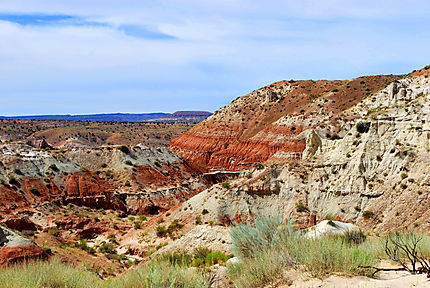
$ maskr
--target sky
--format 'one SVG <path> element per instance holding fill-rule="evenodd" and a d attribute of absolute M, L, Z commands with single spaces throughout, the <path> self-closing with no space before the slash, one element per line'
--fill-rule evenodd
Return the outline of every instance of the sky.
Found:
<path fill-rule="evenodd" d="M 258 0 L 190 0 L 186 1 L 166 0 L 76 0 L 70 1 L 48 0 L 0 0 L 0 115 L 73 114 L 124 112 L 136 113 L 151 112 L 173 112 L 179 110 L 202 110 L 213 111 L 228 104 L 234 99 L 273 82 L 288 79 L 351 79 L 363 75 L 386 74 L 403 74 L 430 64 L 430 0 L 371 0 L 295 0 L 264 1 Z"/>

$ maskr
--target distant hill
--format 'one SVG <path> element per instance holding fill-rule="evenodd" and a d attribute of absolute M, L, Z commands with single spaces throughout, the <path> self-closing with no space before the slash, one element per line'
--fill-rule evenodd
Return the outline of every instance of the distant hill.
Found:
<path fill-rule="evenodd" d="M 163 122 L 185 122 L 190 123 L 199 122 L 203 120 L 212 115 L 212 113 L 205 111 L 178 111 L 173 113 L 156 119 L 144 120 L 142 121 L 148 122 L 146 121 Z"/>
<path fill-rule="evenodd" d="M 28 120 L 51 121 L 81 121 L 104 122 L 139 122 L 143 121 L 148 122 L 186 122 L 190 123 L 199 122 L 213 114 L 205 111 L 178 111 L 171 114 L 167 113 L 144 113 L 140 114 L 122 113 L 100 114 L 78 115 L 41 115 L 19 116 L 0 116 L 0 119 L 11 120 Z"/>
<path fill-rule="evenodd" d="M 122 113 L 113 113 L 109 114 L 101 114 L 79 115 L 41 115 L 19 116 L 10 116 L 6 117 L 0 116 L 0 119 L 17 120 L 30 120 L 53 121 L 77 121 L 112 122 L 136 122 L 149 119 L 157 119 L 169 115 L 169 113 L 144 113 L 140 114 Z"/>

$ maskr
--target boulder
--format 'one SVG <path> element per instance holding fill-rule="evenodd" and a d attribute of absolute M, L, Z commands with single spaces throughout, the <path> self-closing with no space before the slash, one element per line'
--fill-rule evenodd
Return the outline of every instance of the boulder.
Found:
<path fill-rule="evenodd" d="M 310 238 L 318 238 L 324 236 L 340 234 L 344 234 L 345 232 L 352 231 L 358 231 L 359 227 L 353 224 L 349 223 L 345 223 L 338 221 L 325 220 L 323 221 L 322 221 L 316 225 L 306 229 L 305 232 L 305 237 Z"/>

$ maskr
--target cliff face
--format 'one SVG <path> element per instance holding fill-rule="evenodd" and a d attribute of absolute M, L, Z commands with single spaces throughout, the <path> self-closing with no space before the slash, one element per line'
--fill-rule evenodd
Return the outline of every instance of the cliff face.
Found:
<path fill-rule="evenodd" d="M 391 231 L 403 226 L 413 229 L 430 230 L 429 217 L 430 153 L 430 73 L 408 76 L 392 83 L 380 91 L 364 99 L 339 115 L 332 115 L 324 119 L 317 126 L 303 134 L 305 141 L 305 151 L 302 155 L 302 160 L 277 163 L 266 163 L 264 169 L 251 171 L 248 177 L 230 183 L 230 188 L 214 186 L 185 202 L 182 207 L 208 210 L 207 219 L 215 218 L 227 224 L 237 221 L 243 221 L 261 213 L 276 213 L 303 225 L 309 223 L 309 219 L 317 220 L 332 215 L 347 221 L 353 221 L 362 226 L 380 231 Z M 344 124 L 338 139 L 328 138 L 326 127 L 339 120 Z M 270 157 L 282 157 L 279 151 Z"/>
<path fill-rule="evenodd" d="M 306 146 L 305 135 L 304 131 L 317 126 L 324 121 L 328 124 L 324 129 L 325 134 L 337 135 L 344 132 L 341 128 L 344 123 L 338 119 L 329 122 L 325 120 L 348 109 L 373 93 L 382 89 L 389 83 L 403 77 L 390 75 L 388 76 L 378 76 L 362 77 L 349 81 L 283 81 L 272 84 L 237 99 L 168 144 L 168 148 L 191 162 L 195 163 L 207 168 L 240 169 L 247 168 L 258 162 L 263 162 L 268 160 L 291 159 L 300 158 Z"/>

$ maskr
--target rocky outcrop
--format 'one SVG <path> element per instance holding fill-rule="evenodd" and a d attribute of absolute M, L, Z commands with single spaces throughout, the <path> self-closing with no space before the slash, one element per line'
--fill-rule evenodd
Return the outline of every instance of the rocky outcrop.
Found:
<path fill-rule="evenodd" d="M 303 150 L 302 159 L 306 159 L 313 156 L 318 150 L 322 145 L 322 143 L 321 139 L 316 133 L 314 130 L 307 130 L 306 137 L 306 147 L 304 151 Z"/>
<path fill-rule="evenodd" d="M 33 242 L 19 235 L 6 227 L 0 226 L 0 265 L 8 265 L 13 264 L 19 262 L 37 259 L 45 259 L 50 256 L 40 247 Z"/>
<path fill-rule="evenodd" d="M 154 215 L 168 210 L 205 189 L 210 185 L 235 177 L 236 173 L 228 172 L 203 175 L 203 171 L 196 165 L 189 163 L 166 148 L 149 148 L 143 145 L 138 145 L 131 147 L 121 147 L 75 148 L 64 150 L 44 151 L 20 144 L 3 144 L 0 149 L 0 179 L 4 179 L 0 185 L 0 218 L 23 211 L 38 211 L 50 205 L 57 207 L 70 203 L 80 206 L 84 206 L 96 209 L 111 209 L 124 213 Z M 9 225 L 24 226 L 24 218 Z"/>
<path fill-rule="evenodd" d="M 27 140 L 26 144 L 35 148 L 42 149 L 52 149 L 52 146 L 47 143 L 45 139 L 44 139 L 31 138 Z"/>
<path fill-rule="evenodd" d="M 196 248 L 206 247 L 214 251 L 230 252 L 231 241 L 228 228 L 219 226 L 201 225 L 196 227 L 184 235 L 179 239 L 168 245 L 159 250 L 157 253 L 161 255 L 167 252 L 178 251 L 186 251 L 189 253 L 193 253 Z"/>
<path fill-rule="evenodd" d="M 323 236 L 332 235 L 343 234 L 347 232 L 355 231 L 359 231 L 359 227 L 353 224 L 349 223 L 345 223 L 338 221 L 333 221 L 325 220 L 323 221 L 322 221 L 316 225 L 308 228 L 304 231 L 305 235 L 305 237 L 310 238 L 319 238 Z"/>

